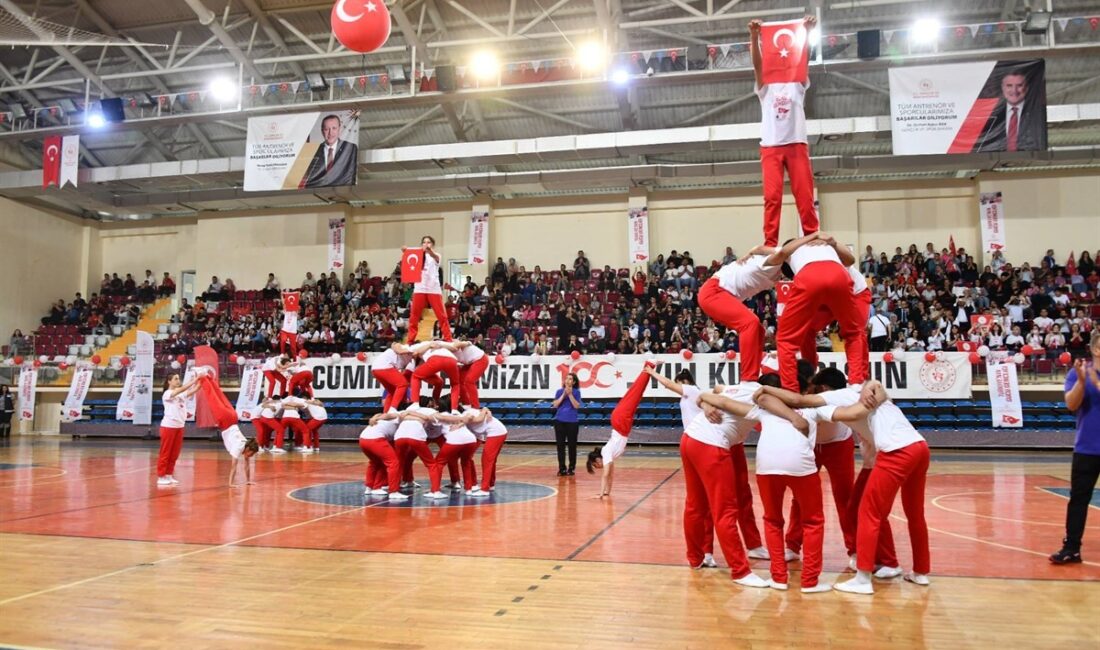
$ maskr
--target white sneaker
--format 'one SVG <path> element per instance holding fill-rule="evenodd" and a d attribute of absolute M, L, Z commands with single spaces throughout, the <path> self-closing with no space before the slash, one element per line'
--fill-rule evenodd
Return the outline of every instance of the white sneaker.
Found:
<path fill-rule="evenodd" d="M 892 579 L 901 576 L 903 572 L 900 567 L 893 567 L 883 566 L 873 573 L 875 578 L 882 579 Z"/>
<path fill-rule="evenodd" d="M 750 573 L 741 578 L 733 580 L 734 583 L 742 586 L 756 588 L 768 588 L 770 585 L 770 581 L 762 579 L 754 573 L 750 572 Z"/>
<path fill-rule="evenodd" d="M 368 497 L 372 495 L 373 493 L 372 489 L 368 487 L 366 487 L 363 492 L 364 496 Z"/>
<path fill-rule="evenodd" d="M 304 455 L 308 455 L 314 453 L 314 451 L 310 448 L 300 448 L 300 453 Z"/>
<path fill-rule="evenodd" d="M 284 448 L 280 447 L 273 447 L 270 451 L 271 454 L 278 455 L 282 455 L 287 453 L 287 452 Z"/>
<path fill-rule="evenodd" d="M 174 475 L 168 475 L 166 478 L 168 479 L 170 483 L 174 485 L 177 485 L 181 482 L 174 478 Z"/>
<path fill-rule="evenodd" d="M 162 477 L 158 477 L 157 481 L 156 483 L 158 487 L 168 487 L 172 486 L 172 483 L 167 476 Z"/>
<path fill-rule="evenodd" d="M 849 556 L 848 569 L 851 571 L 858 571 L 857 564 L 857 556 L 854 554 Z"/>
<path fill-rule="evenodd" d="M 801 561 L 802 557 L 801 553 L 795 552 L 789 549 L 785 549 L 784 554 L 784 558 L 786 562 Z"/>
<path fill-rule="evenodd" d="M 873 587 L 870 582 L 866 582 L 857 578 L 854 578 L 847 581 L 835 583 L 832 589 L 843 592 L 856 594 L 871 595 L 874 593 Z"/>
<path fill-rule="evenodd" d="M 445 499 L 449 498 L 449 495 L 441 491 L 436 491 L 434 492 L 430 492 L 425 495 L 427 498 L 439 500 L 437 499 Z"/>
<path fill-rule="evenodd" d="M 315 447 L 313 448 L 312 449 L 312 453 L 316 454 L 320 452 L 320 448 L 319 447 Z"/>
<path fill-rule="evenodd" d="M 389 494 L 388 488 L 379 488 L 377 489 L 371 490 L 371 494 L 378 496 L 383 496 Z"/>
<path fill-rule="evenodd" d="M 768 580 L 768 587 L 772 589 L 783 591 L 787 591 L 789 587 L 787 583 L 779 583 L 772 580 Z"/>
<path fill-rule="evenodd" d="M 491 492 L 495 491 L 495 486 L 491 487 L 489 489 L 490 493 Z"/>
<path fill-rule="evenodd" d="M 405 501 L 411 497 L 400 492 L 388 492 L 388 501 Z"/>
<path fill-rule="evenodd" d="M 930 581 L 928 576 L 924 574 L 910 573 L 904 575 L 904 579 L 909 582 L 922 586 L 930 586 Z"/>
<path fill-rule="evenodd" d="M 451 491 L 463 491 L 463 487 L 462 483 L 450 483 L 448 487 Z"/>
<path fill-rule="evenodd" d="M 718 565 L 712 554 L 706 553 L 702 562 L 702 566 L 706 568 L 717 568 Z"/>
<path fill-rule="evenodd" d="M 466 496 L 473 497 L 489 497 L 491 493 L 483 491 L 479 489 L 474 489 L 465 492 Z"/>
<path fill-rule="evenodd" d="M 420 484 L 414 481 L 409 482 L 403 482 L 399 485 L 403 489 L 418 489 L 422 487 Z"/>
<path fill-rule="evenodd" d="M 766 547 L 761 546 L 748 550 L 747 555 L 750 559 L 770 560 L 770 555 Z"/>
<path fill-rule="evenodd" d="M 805 587 L 801 588 L 801 592 L 805 594 L 819 593 L 823 593 L 827 592 L 832 591 L 833 587 L 834 586 L 819 582 L 819 584 L 812 587 Z"/>

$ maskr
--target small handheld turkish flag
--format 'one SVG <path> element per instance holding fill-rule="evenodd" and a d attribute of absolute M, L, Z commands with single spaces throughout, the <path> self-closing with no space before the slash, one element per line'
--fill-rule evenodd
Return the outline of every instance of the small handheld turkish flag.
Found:
<path fill-rule="evenodd" d="M 797 82 L 804 83 L 808 80 L 809 47 L 807 47 L 807 31 L 802 20 L 781 22 L 762 23 L 760 33 L 760 41 L 762 61 L 762 75 L 761 84 Z"/>
<path fill-rule="evenodd" d="M 423 250 L 420 248 L 407 248 L 403 250 L 403 255 L 401 265 L 401 282 L 413 284 L 421 280 L 423 264 Z"/>
<path fill-rule="evenodd" d="M 295 291 L 293 292 L 283 292 L 283 310 L 289 312 L 296 312 L 299 310 L 300 300 L 300 292 Z"/>

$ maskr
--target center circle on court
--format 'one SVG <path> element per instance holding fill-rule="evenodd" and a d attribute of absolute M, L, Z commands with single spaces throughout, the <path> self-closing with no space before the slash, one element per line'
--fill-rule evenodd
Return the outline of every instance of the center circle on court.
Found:
<path fill-rule="evenodd" d="M 380 496 L 364 495 L 364 485 L 360 480 L 319 484 L 296 489 L 288 493 L 289 498 L 304 502 L 346 507 L 413 508 L 432 508 L 488 506 L 539 500 L 554 496 L 558 490 L 542 484 L 507 481 L 499 481 L 488 497 L 471 497 L 462 492 L 447 492 L 446 499 L 430 499 L 425 496 L 428 491 L 427 486 L 415 492 L 404 491 L 411 497 L 403 501 L 390 501 L 385 497 Z"/>

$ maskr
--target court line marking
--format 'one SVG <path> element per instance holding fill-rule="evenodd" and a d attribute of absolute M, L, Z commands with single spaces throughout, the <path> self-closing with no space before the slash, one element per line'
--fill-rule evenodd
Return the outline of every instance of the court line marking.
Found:
<path fill-rule="evenodd" d="M 679 473 L 682 467 L 677 467 L 676 469 L 611 522 L 578 548 L 563 559 L 568 560 L 572 560 L 591 545 L 653 494 L 662 487 L 678 473 Z"/>
<path fill-rule="evenodd" d="M 947 507 L 939 503 L 940 499 L 944 499 L 961 496 L 966 496 L 984 494 L 995 494 L 995 491 L 978 491 L 974 492 L 960 492 L 937 496 L 930 501 L 932 505 L 942 510 L 961 515 L 1008 522 L 1047 526 L 1064 527 L 1065 522 L 1044 522 L 987 515 L 963 511 Z M 1063 499 L 1067 498 L 1055 493 L 1038 486 L 1032 486 L 1032 489 L 1044 494 L 1051 495 Z M 1090 504 L 1090 507 L 1096 508 L 1097 507 Z M 1030 491 L 1026 490 L 1023 493 L 1025 494 Z"/>
<path fill-rule="evenodd" d="M 218 545 L 210 546 L 149 562 L 134 565 L 113 571 L 64 584 L 9 598 L 0 601 L 1 606 L 46 594 L 82 585 L 147 567 L 151 567 L 204 553 L 242 544 L 249 541 L 286 531 L 327 519 L 355 512 L 379 505 L 375 503 L 347 510 L 343 510 L 254 535 Z"/>
<path fill-rule="evenodd" d="M 39 467 L 34 465 L 24 468 L 18 468 L 8 471 L 29 470 L 32 472 L 36 469 L 52 469 L 57 470 L 61 473 L 40 477 L 43 479 L 51 479 L 66 475 L 68 473 L 65 469 L 58 467 Z M 9 483 L 0 483 L 0 488 L 7 487 L 15 487 L 23 485 L 34 485 L 35 477 L 31 476 L 28 482 L 22 482 L 22 480 L 18 478 Z"/>

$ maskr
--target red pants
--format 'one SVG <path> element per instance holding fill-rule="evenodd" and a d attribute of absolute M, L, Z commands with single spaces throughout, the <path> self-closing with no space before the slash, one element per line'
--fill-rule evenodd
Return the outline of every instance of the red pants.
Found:
<path fill-rule="evenodd" d="M 926 476 L 930 460 L 930 452 L 926 442 L 921 441 L 895 451 L 878 453 L 859 507 L 857 538 L 857 565 L 860 571 L 873 571 L 876 550 L 883 521 L 888 518 L 895 497 L 900 489 L 903 510 L 908 521 L 908 527 L 913 555 L 913 572 L 927 575 L 930 571 L 930 556 L 928 532 L 924 511 L 924 503 Z"/>
<path fill-rule="evenodd" d="M 408 328 L 407 343 L 411 344 L 416 341 L 417 331 L 422 312 L 426 307 L 430 306 L 434 313 L 440 326 L 442 336 L 445 341 L 452 341 L 452 335 L 446 311 L 444 307 L 441 294 L 413 293 L 411 302 Z"/>
<path fill-rule="evenodd" d="M 894 543 L 892 529 L 888 519 L 884 517 L 881 521 L 881 526 L 876 553 L 875 564 L 891 567 L 899 567 Z M 867 482 L 870 477 L 872 469 L 862 468 L 854 484 L 848 510 L 848 517 L 855 527 L 854 531 L 857 541 L 856 549 L 858 553 L 858 513 Z"/>
<path fill-rule="evenodd" d="M 816 586 L 822 569 L 822 556 L 824 533 L 824 520 L 820 478 L 816 473 L 799 477 L 783 475 L 756 475 L 764 508 L 765 537 L 770 557 L 772 581 L 787 584 L 788 574 L 784 553 L 783 526 L 783 500 L 786 489 L 790 488 L 801 509 L 801 519 L 805 540 L 802 565 L 801 584 L 803 588 Z"/>
<path fill-rule="evenodd" d="M 184 428 L 161 427 L 159 428 L 160 438 L 160 448 L 157 463 L 157 478 L 173 474 L 176 462 L 181 452 L 184 433 Z"/>
<path fill-rule="evenodd" d="M 461 401 L 475 408 L 480 408 L 478 389 L 478 383 L 481 377 L 489 365 L 489 357 L 486 355 L 469 365 L 460 369 Z"/>
<path fill-rule="evenodd" d="M 795 277 L 792 289 L 778 322 L 777 345 L 781 380 L 784 388 L 799 392 L 796 355 L 802 345 L 808 330 L 812 331 L 815 316 L 822 306 L 828 306 L 837 320 L 845 343 L 848 362 L 850 383 L 861 383 L 867 378 L 859 376 L 861 366 L 860 337 L 866 340 L 863 332 L 867 319 L 860 320 L 859 311 L 851 293 L 852 281 L 846 269 L 838 263 L 825 261 L 809 263 Z"/>
<path fill-rule="evenodd" d="M 286 355 L 286 347 L 289 343 L 291 351 L 291 357 L 296 359 L 298 352 L 298 335 L 295 333 L 291 333 L 281 330 L 280 330 L 278 338 L 280 354 Z"/>
<path fill-rule="evenodd" d="M 230 403 L 214 378 L 208 375 L 200 378 L 199 383 L 209 409 L 219 431 L 223 431 L 234 425 L 238 424 L 239 419 L 235 408 Z"/>
<path fill-rule="evenodd" d="M 763 544 L 756 522 L 753 504 L 753 495 L 749 478 L 748 467 L 744 444 L 731 445 L 729 450 L 734 476 L 734 484 L 736 491 L 738 518 L 741 535 L 747 548 L 751 549 L 759 547 Z"/>
<path fill-rule="evenodd" d="M 362 451 L 367 457 L 369 463 L 365 482 L 365 486 L 376 489 L 386 483 L 390 492 L 399 492 L 402 473 L 397 455 L 393 447 L 386 438 L 364 439 L 360 438 L 359 444 Z"/>
<path fill-rule="evenodd" d="M 486 491 L 495 486 L 496 478 L 496 465 L 498 457 L 507 437 L 506 435 L 486 437 L 482 454 L 482 473 L 481 490 Z"/>
<path fill-rule="evenodd" d="M 297 371 L 291 376 L 287 390 L 289 394 L 293 395 L 296 389 L 301 388 L 312 399 L 314 395 L 312 384 L 313 378 L 313 372 L 309 369 Z"/>
<path fill-rule="evenodd" d="M 808 147 L 804 142 L 777 146 L 761 146 L 760 151 L 764 200 L 764 245 L 774 247 L 778 245 L 783 193 L 784 168 L 789 176 L 792 192 L 800 218 L 803 234 L 807 235 L 819 231 L 819 219 L 814 204 L 813 174 L 808 153 Z"/>
<path fill-rule="evenodd" d="M 394 445 L 397 457 L 401 464 L 401 475 L 404 481 L 412 481 L 412 465 L 414 458 L 419 458 L 429 470 L 434 462 L 434 457 L 426 441 L 407 438 L 395 439 Z"/>
<path fill-rule="evenodd" d="M 693 568 L 701 565 L 706 546 L 710 545 L 712 537 L 711 530 L 717 533 L 719 543 L 730 567 L 732 578 L 739 579 L 748 574 L 750 569 L 745 551 L 737 531 L 738 520 L 736 491 L 734 487 L 733 465 L 730 461 L 728 450 L 700 442 L 684 434 L 681 438 L 680 449 L 686 487 L 686 495 L 683 519 L 688 562 Z M 706 524 L 711 521 L 713 528 Z"/>
<path fill-rule="evenodd" d="M 295 446 L 302 447 L 304 440 L 308 440 L 309 436 L 309 432 L 305 423 L 301 418 L 293 417 L 291 418 L 283 418 L 282 422 L 284 429 L 288 428 L 292 430 L 294 435 Z"/>
<path fill-rule="evenodd" d="M 312 419 L 305 423 L 308 434 L 308 439 L 305 446 L 310 446 L 315 449 L 319 448 L 319 431 L 326 421 L 326 420 Z"/>
<path fill-rule="evenodd" d="M 429 465 L 429 473 L 431 485 L 431 491 L 436 492 L 441 491 L 442 475 L 444 466 L 448 466 L 456 460 L 461 466 L 464 486 L 469 489 L 476 485 L 476 479 L 473 458 L 478 446 L 477 442 L 455 445 L 444 442 L 435 459 L 433 464 Z"/>
<path fill-rule="evenodd" d="M 264 370 L 263 374 L 268 383 L 268 388 L 267 395 L 269 398 L 274 395 L 276 386 L 278 386 L 280 395 L 286 394 L 287 390 L 287 383 L 285 375 L 280 372 L 272 370 Z"/>
<path fill-rule="evenodd" d="M 643 370 L 617 404 L 610 417 L 611 428 L 624 437 L 628 436 L 632 428 L 634 417 L 646 390 L 651 380 L 650 376 Z M 652 367 L 653 363 L 646 361 L 643 368 Z"/>
<path fill-rule="evenodd" d="M 459 466 L 457 458 L 452 458 L 447 462 L 448 472 L 448 477 L 451 483 L 458 483 L 460 479 Z M 438 458 L 440 452 L 445 444 L 445 439 L 442 435 L 428 441 L 429 446 L 434 445 L 436 449 L 434 457 Z"/>
<path fill-rule="evenodd" d="M 698 293 L 698 303 L 703 312 L 718 323 L 737 332 L 740 352 L 740 381 L 756 381 L 759 377 L 764 345 L 764 329 L 758 316 L 747 307 L 740 299 L 724 289 L 718 283 L 717 278 L 712 277 L 703 284 Z"/>
<path fill-rule="evenodd" d="M 439 355 L 430 358 L 419 366 L 413 371 L 411 385 L 411 399 L 414 404 L 419 403 L 421 382 L 441 373 L 446 374 L 450 381 L 451 390 L 450 394 L 451 410 L 457 412 L 461 396 L 458 365 L 455 358 Z"/>
<path fill-rule="evenodd" d="M 848 513 L 854 479 L 854 453 L 855 441 L 854 436 L 846 440 L 818 445 L 814 449 L 816 465 L 819 469 L 823 467 L 828 471 L 831 489 L 846 549 L 849 556 L 855 553 L 855 532 L 856 528 L 855 519 Z M 799 503 L 796 498 L 791 504 L 786 542 L 787 548 L 797 552 L 801 549 L 803 538 Z"/>
<path fill-rule="evenodd" d="M 273 418 L 259 418 L 252 421 L 257 433 L 257 441 L 261 447 L 266 447 L 270 441 L 270 436 L 273 431 L 275 435 L 274 443 L 276 447 L 282 447 L 284 442 L 285 427 L 281 421 Z"/>
<path fill-rule="evenodd" d="M 865 326 L 868 320 L 872 301 L 870 290 L 865 290 L 853 296 L 860 318 L 860 322 L 864 324 L 861 328 L 861 334 L 859 338 L 860 347 L 858 356 L 860 363 L 860 368 L 854 368 L 849 365 L 847 373 L 851 376 L 860 376 L 864 382 L 869 376 L 869 349 Z M 835 319 L 831 310 L 826 306 L 821 306 L 815 316 L 811 330 L 807 330 L 802 342 L 800 350 L 801 358 L 810 362 L 816 367 L 818 363 L 818 355 L 816 347 L 816 334 L 824 328 Z"/>
<path fill-rule="evenodd" d="M 388 396 L 383 404 L 383 413 L 387 412 L 392 408 L 398 408 L 404 399 L 409 385 L 404 373 L 396 368 L 386 368 L 382 369 L 372 369 L 372 373 L 374 377 L 383 387 L 388 394 Z"/>

